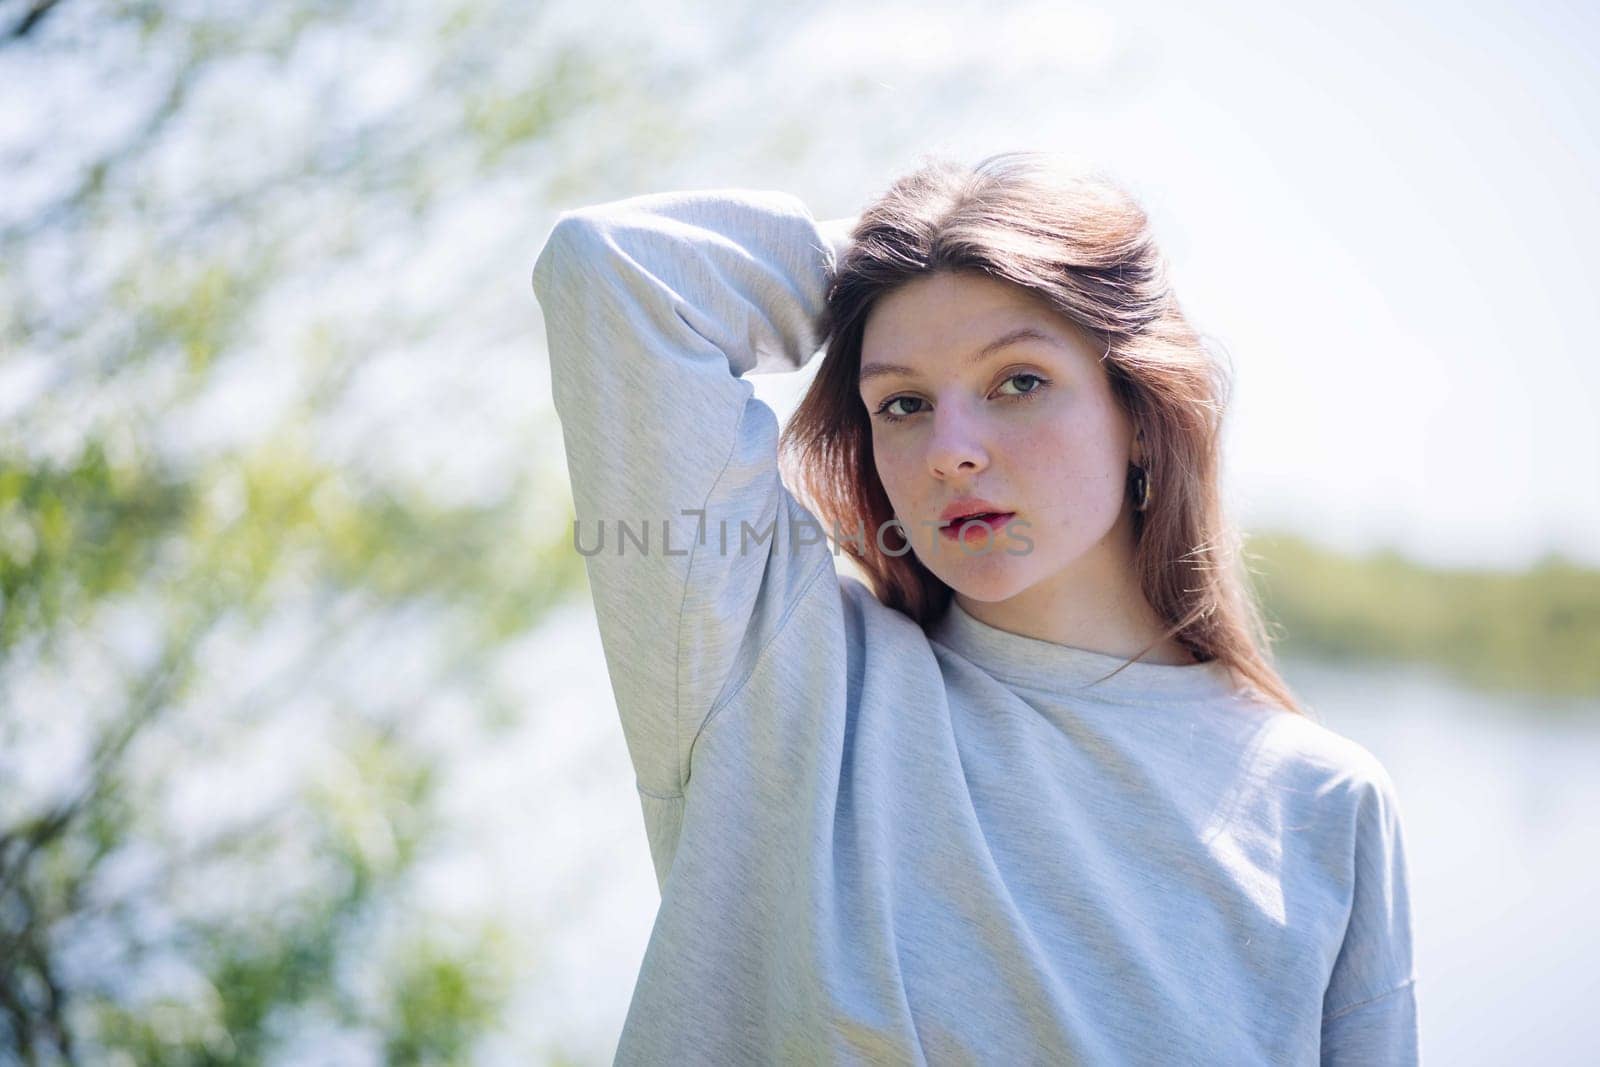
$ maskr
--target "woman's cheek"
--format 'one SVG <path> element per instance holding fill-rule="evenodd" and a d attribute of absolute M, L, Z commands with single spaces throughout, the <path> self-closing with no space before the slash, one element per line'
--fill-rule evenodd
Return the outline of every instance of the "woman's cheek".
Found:
<path fill-rule="evenodd" d="M 874 468 L 880 483 L 892 498 L 894 491 L 894 474 L 892 454 L 885 448 L 881 437 L 875 430 L 872 439 Z"/>
<path fill-rule="evenodd" d="M 898 457 L 878 452 L 875 456 L 875 463 L 880 483 L 883 487 L 896 514 L 902 513 L 903 505 L 903 491 L 906 480 L 903 462 Z"/>

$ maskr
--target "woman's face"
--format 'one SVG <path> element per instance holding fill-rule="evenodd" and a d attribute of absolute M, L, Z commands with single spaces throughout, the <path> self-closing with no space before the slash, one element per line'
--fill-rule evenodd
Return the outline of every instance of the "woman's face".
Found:
<path fill-rule="evenodd" d="M 1131 422 L 1115 398 L 1099 359 L 1101 352 L 1074 324 L 1033 293 L 981 274 L 963 272 L 922 276 L 879 299 L 868 317 L 863 340 L 859 394 L 871 418 L 874 466 L 918 558 L 944 583 L 972 600 L 995 603 L 1032 590 L 1037 607 L 1065 595 L 1121 597 L 1131 571 L 1132 529 L 1124 492 L 1133 434 Z M 946 509 L 964 497 L 979 497 L 1014 516 L 991 534 L 974 525 L 964 541 L 939 532 Z M 892 550 L 902 543 L 889 531 L 882 542 Z"/>

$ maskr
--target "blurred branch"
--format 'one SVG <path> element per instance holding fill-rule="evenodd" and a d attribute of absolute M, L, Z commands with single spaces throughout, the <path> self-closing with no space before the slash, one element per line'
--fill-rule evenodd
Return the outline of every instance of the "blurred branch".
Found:
<path fill-rule="evenodd" d="M 0 828 L 0 912 L 10 929 L 0 928 L 0 972 L 13 990 L 24 988 L 23 975 L 44 994 L 29 1002 L 14 991 L 4 1002 L 14 1031 L 23 1042 L 31 1062 L 36 1023 L 42 1023 L 61 1056 L 72 1063 L 72 1039 L 65 1022 L 68 994 L 58 979 L 48 944 L 51 928 L 60 915 L 78 910 L 82 887 L 90 881 L 115 842 L 100 835 L 91 835 L 91 849 L 69 868 L 58 868 L 50 878 L 34 878 L 35 861 L 51 846 L 59 843 L 88 810 L 102 802 L 121 783 L 121 765 L 130 742 L 169 705 L 193 664 L 193 653 L 210 622 L 201 620 L 169 647 L 163 659 L 133 687 L 125 712 L 107 722 L 95 746 L 90 768 L 76 794 L 44 815 L 15 828 Z M 38 899 L 41 885 L 53 890 L 55 898 L 41 908 Z"/>
<path fill-rule="evenodd" d="M 0 43 L 11 43 L 26 37 L 37 29 L 41 23 L 58 5 L 61 0 L 34 0 L 20 19 L 0 36 Z"/>
<path fill-rule="evenodd" d="M 103 190 L 115 169 L 148 149 L 164 129 L 180 112 L 185 101 L 191 80 L 201 64 L 190 62 L 175 76 L 160 100 L 135 131 L 84 168 L 84 175 L 71 190 L 24 222 L 0 229 L 0 254 L 81 212 L 89 200 Z"/>
<path fill-rule="evenodd" d="M 75 795 L 59 804 L 48 813 L 28 821 L 18 828 L 0 827 L 0 899 L 13 890 L 31 859 L 42 847 L 58 838 L 87 807 L 104 797 L 118 782 L 116 770 L 132 740 L 169 704 L 193 665 L 193 653 L 204 633 L 197 626 L 168 647 L 160 663 L 131 687 L 130 698 L 124 710 L 108 719 L 95 745 L 88 772 Z M 217 613 L 215 606 L 210 614 L 213 622 Z M 7 955 L 0 947 L 0 960 Z"/>

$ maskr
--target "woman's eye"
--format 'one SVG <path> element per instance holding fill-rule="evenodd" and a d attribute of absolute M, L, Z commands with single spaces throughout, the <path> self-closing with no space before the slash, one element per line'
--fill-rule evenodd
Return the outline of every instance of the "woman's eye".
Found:
<path fill-rule="evenodd" d="M 1016 381 L 1023 380 L 1029 380 L 1035 384 L 1019 393 L 1010 395 L 1020 395 L 1025 396 L 1037 391 L 1044 382 L 1044 379 L 1038 375 L 1029 373 L 1020 373 L 1012 375 L 1006 379 L 1006 384 Z"/>
<path fill-rule="evenodd" d="M 920 398 L 905 396 L 890 397 L 880 405 L 875 413 L 881 416 L 887 421 L 898 421 L 917 412 L 906 412 L 896 413 L 889 410 L 892 405 L 903 402 L 922 403 Z"/>
<path fill-rule="evenodd" d="M 894 411 L 890 410 L 893 405 L 901 403 L 924 404 L 923 399 L 913 396 L 895 396 L 883 401 L 873 413 L 887 423 L 898 422 L 919 413 L 921 409 L 910 411 Z M 1034 397 L 1048 384 L 1048 380 L 1037 374 L 1022 372 L 1009 376 L 1002 385 L 1025 380 L 1029 385 L 1020 392 L 1004 393 L 1000 395 L 1015 399 L 1022 399 Z"/>

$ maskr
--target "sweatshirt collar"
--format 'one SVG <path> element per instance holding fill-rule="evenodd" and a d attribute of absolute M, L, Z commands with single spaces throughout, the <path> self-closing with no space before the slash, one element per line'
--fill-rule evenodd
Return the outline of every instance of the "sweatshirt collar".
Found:
<path fill-rule="evenodd" d="M 952 596 L 946 613 L 927 630 L 929 637 L 1002 681 L 1044 690 L 1125 703 L 1156 703 L 1223 698 L 1235 693 L 1230 670 L 1218 661 L 1185 665 L 1168 665 L 1137 661 L 1129 664 L 1121 657 L 1029 637 L 998 629 L 971 616 Z"/>

